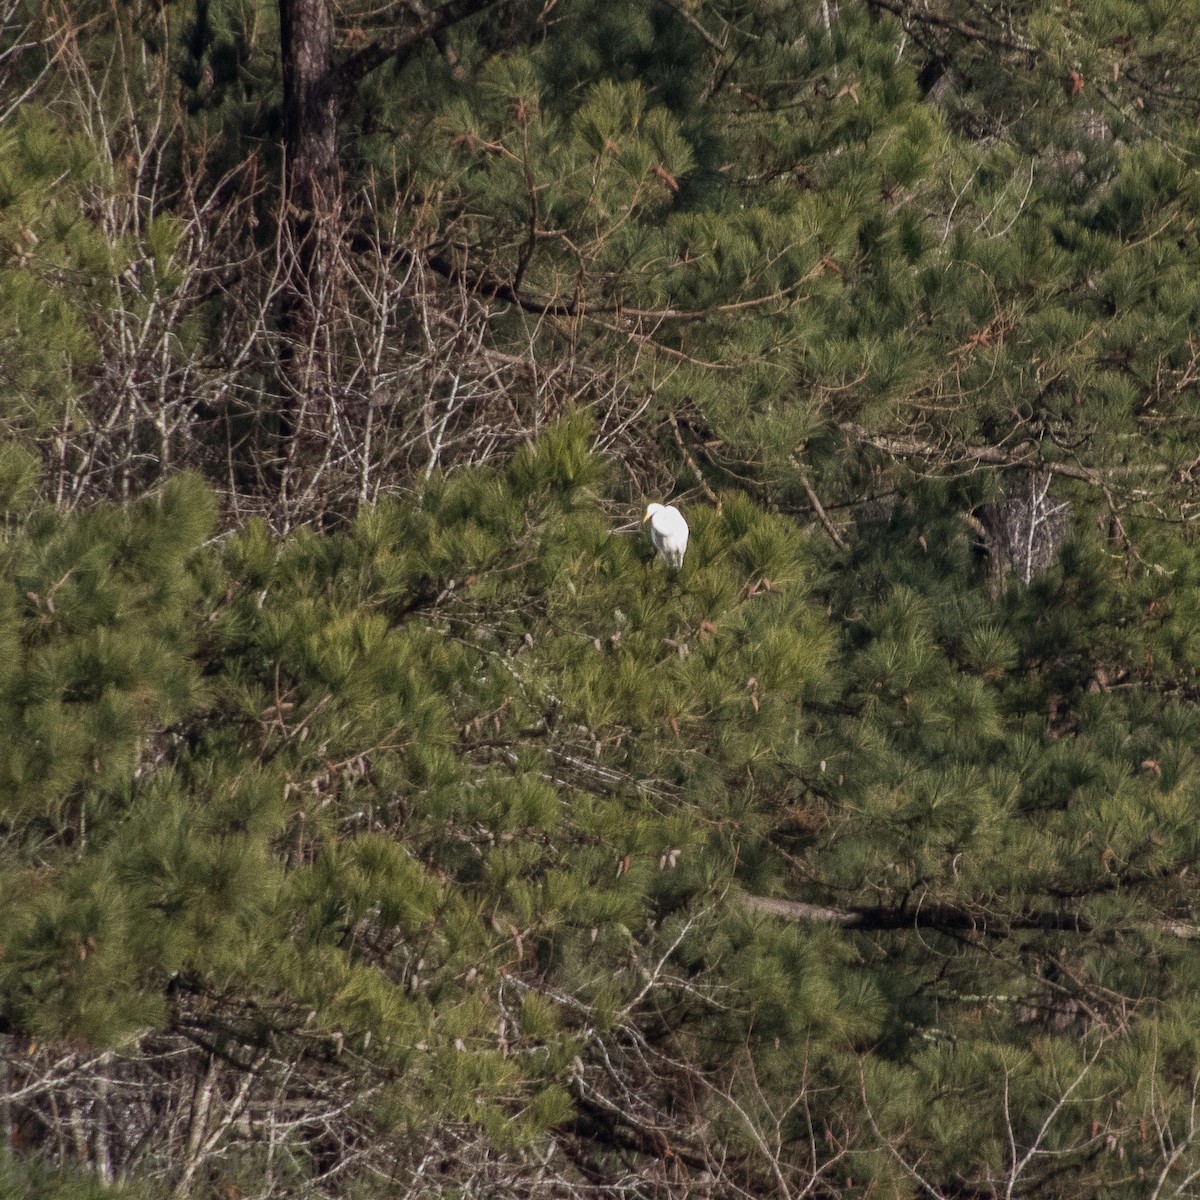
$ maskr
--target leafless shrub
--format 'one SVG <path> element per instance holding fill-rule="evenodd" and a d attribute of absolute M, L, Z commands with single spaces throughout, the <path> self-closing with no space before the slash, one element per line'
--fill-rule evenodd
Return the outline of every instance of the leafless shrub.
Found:
<path fill-rule="evenodd" d="M 346 225 L 336 240 L 335 295 L 308 295 L 305 302 L 333 326 L 303 346 L 264 342 L 273 358 L 264 375 L 283 382 L 268 404 L 293 413 L 285 444 L 275 450 L 285 469 L 276 514 L 280 527 L 347 511 L 428 479 L 435 471 L 485 462 L 508 453 L 573 407 L 596 408 L 605 448 L 631 440 L 630 424 L 646 403 L 638 398 L 624 359 L 599 367 L 583 362 L 557 316 L 512 311 L 511 305 L 484 294 L 467 269 L 448 276 L 428 265 L 422 231 L 406 228 L 408 206 L 403 201 L 388 203 L 370 186 L 347 203 Z M 280 271 L 295 280 L 298 248 L 287 244 L 284 228 Z M 283 363 L 305 363 L 301 385 Z"/>
<path fill-rule="evenodd" d="M 102 167 L 81 203 L 121 260 L 94 312 L 95 359 L 46 442 L 47 491 L 63 507 L 138 495 L 175 470 L 196 468 L 217 485 L 232 521 L 262 515 L 277 529 L 342 519 L 360 505 L 416 485 L 436 472 L 503 456 L 572 407 L 594 407 L 603 448 L 618 452 L 634 443 L 630 427 L 649 403 L 653 385 L 637 382 L 643 342 L 631 337 L 610 356 L 582 355 L 577 323 L 559 314 L 522 311 L 481 285 L 488 272 L 440 270 L 399 183 L 370 181 L 340 200 L 322 232 L 329 270 L 304 272 L 312 252 L 295 243 L 296 225 L 285 218 L 289 202 L 252 156 L 220 173 L 209 145 L 197 144 L 178 102 L 170 56 L 145 56 L 118 14 L 113 17 L 110 56 L 101 69 L 86 59 L 68 22 L 60 23 L 53 45 L 28 42 L 45 60 L 45 101 L 74 135 L 87 139 Z M 286 304 L 300 302 L 320 317 L 316 324 L 281 320 Z M 10 0 L 0 20 L 18 11 Z M 137 54 L 138 73 L 125 69 Z"/>
<path fill-rule="evenodd" d="M 144 95 L 131 93 L 122 57 L 131 52 L 117 37 L 107 71 L 96 73 L 70 38 L 60 48 L 53 107 L 67 128 L 87 139 L 102 164 L 100 176 L 83 199 L 85 213 L 121 256 L 93 334 L 98 348 L 95 364 L 52 438 L 47 482 L 56 501 L 64 506 L 138 494 L 171 471 L 185 467 L 211 468 L 218 421 L 267 323 L 267 305 L 273 292 L 268 258 L 249 249 L 262 184 L 252 159 L 213 179 L 205 146 L 188 145 L 173 99 L 173 82 L 166 60 L 148 58 L 144 67 L 153 73 Z M 252 266 L 260 277 L 254 301 L 247 307 L 245 291 L 229 287 Z M 243 247 L 248 258 L 231 264 L 226 258 L 230 245 Z M 172 146 L 186 146 L 177 164 Z"/>

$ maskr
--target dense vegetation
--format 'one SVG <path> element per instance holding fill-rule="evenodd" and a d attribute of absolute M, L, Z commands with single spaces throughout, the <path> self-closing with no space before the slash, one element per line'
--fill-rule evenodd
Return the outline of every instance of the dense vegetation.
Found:
<path fill-rule="evenodd" d="M 1200 3 L 691 0 L 444 0 L 440 6 L 371 0 L 0 0 L 0 1199 L 421 1197 L 1188 1196 L 1200 1194 L 1200 724 L 1200 560 L 1192 530 L 1200 446 Z M 646 500 L 670 496 L 692 524 L 683 570 L 665 570 L 638 525 Z"/>

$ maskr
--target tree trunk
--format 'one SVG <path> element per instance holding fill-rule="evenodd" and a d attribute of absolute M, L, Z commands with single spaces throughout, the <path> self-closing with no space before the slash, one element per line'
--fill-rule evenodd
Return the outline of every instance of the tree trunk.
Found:
<path fill-rule="evenodd" d="M 282 240 L 284 278 L 280 314 L 282 384 L 284 395 L 280 416 L 281 451 L 277 456 L 280 509 L 285 519 L 300 487 L 300 477 L 309 473 L 306 450 L 318 444 L 331 375 L 331 333 L 341 202 L 341 186 L 337 140 L 337 113 L 332 61 L 334 26 L 327 0 L 279 0 L 283 88 L 285 166 Z"/>

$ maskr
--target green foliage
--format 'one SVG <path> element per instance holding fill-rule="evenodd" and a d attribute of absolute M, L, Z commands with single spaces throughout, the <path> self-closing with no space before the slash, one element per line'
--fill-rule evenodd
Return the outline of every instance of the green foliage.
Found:
<path fill-rule="evenodd" d="M 787 522 L 730 493 L 718 509 L 689 506 L 693 539 L 683 571 L 672 574 L 601 514 L 610 474 L 572 418 L 503 469 L 455 474 L 412 499 L 365 511 L 347 533 L 274 543 L 259 526 L 213 547 L 209 495 L 186 476 L 139 505 L 65 516 L 39 509 L 7 534 L 5 907 L 0 981 L 8 1020 L 27 1037 L 116 1045 L 173 1019 L 176 983 L 257 1014 L 240 1036 L 286 1038 L 299 1012 L 307 1031 L 395 1074 L 388 1111 L 473 1121 L 500 1151 L 516 1153 L 572 1118 L 576 1062 L 594 1033 L 636 1018 L 649 975 L 667 961 L 736 1000 L 691 1029 L 701 1011 L 684 999 L 674 1015 L 692 1052 L 718 1062 L 745 1044 L 768 1092 L 807 1070 L 826 1096 L 827 1120 L 847 1120 L 871 1056 L 867 1095 L 877 1126 L 948 1178 L 963 1169 L 953 1147 L 971 1146 L 972 1171 L 1004 1162 L 1007 1122 L 1028 1141 L 1074 1071 L 1093 1081 L 1056 1118 L 1056 1129 L 1091 1120 L 1097 1088 L 1137 1088 L 1139 1020 L 1099 1058 L 1035 1014 L 1084 971 L 1112 993 L 1140 989 L 1156 1022 L 1187 1001 L 1188 947 L 1164 932 L 1192 903 L 1180 870 L 1199 852 L 1189 804 L 1200 748 L 1184 710 L 1155 701 L 1150 679 L 1195 670 L 1184 653 L 1194 565 L 1176 553 L 1169 613 L 1160 576 L 1135 573 L 1081 541 L 1036 586 L 999 597 L 959 589 L 975 568 L 965 540 L 945 540 L 941 571 L 882 562 L 868 551 L 835 579 L 818 584 L 818 554 Z M 801 894 L 882 914 L 909 911 L 916 930 L 874 937 L 744 913 L 735 895 L 789 890 L 796 863 L 805 864 Z M 995 930 L 1059 913 L 1064 934 L 1034 925 L 1006 955 L 966 942 L 930 973 L 929 949 L 947 956 L 958 934 L 937 924 L 947 910 Z M 1149 602 L 1158 618 L 1137 636 L 1102 640 Z M 1092 687 L 1099 670 L 1136 672 L 1140 686 L 1110 693 Z M 879 1180 L 889 1176 L 864 1130 L 858 1151 Z M 1009 1080 L 1012 1108 L 997 1107 L 996 1077 Z M 747 1131 L 736 1122 L 721 1135 L 740 1147 Z M 1134 966 L 1129 944 L 1155 948 Z"/>
<path fill-rule="evenodd" d="M 94 361 L 96 346 L 88 317 L 98 309 L 91 301 L 94 289 L 102 287 L 113 271 L 112 249 L 82 213 L 81 194 L 97 170 L 83 139 L 68 139 L 47 113 L 32 105 L 25 107 L 0 135 L 0 355 L 3 398 L 0 402 L 0 420 L 8 436 L 40 434 L 59 423 L 77 398 L 83 374 Z"/>
<path fill-rule="evenodd" d="M 573 1170 L 599 1188 L 642 1163 L 730 1193 L 1141 1195 L 1148 1178 L 1185 1193 L 1196 1164 L 1196 902 L 1200 568 L 1192 532 L 1200 385 L 1194 42 L 1197 4 L 807 5 L 561 0 L 540 12 L 498 5 L 339 91 L 342 238 L 327 372 L 328 428 L 405 426 L 374 503 L 298 531 L 281 498 L 310 453 L 270 394 L 284 368 L 282 161 L 278 4 L 218 1 L 81 8 L 36 96 L 0 123 L 0 1034 L 16 1053 L 133 1047 L 181 1036 L 236 1072 L 261 1053 L 355 1088 L 354 1133 L 337 1148 L 289 1141 L 280 1177 L 296 1196 L 328 1185 L 326 1158 L 379 1138 L 400 1163 L 403 1137 L 469 1136 L 532 1179 L 571 1138 Z M 213 359 L 228 373 L 203 406 L 140 389 L 161 360 L 112 355 L 157 320 L 187 382 Z M 511 454 L 472 468 L 433 441 L 443 358 L 464 371 L 456 446 L 512 420 Z M 692 533 L 683 569 L 667 572 L 635 531 L 645 492 L 678 494 Z M 336 64 L 406 28 L 413 13 L 342 4 Z M 1041 487 L 1054 544 L 1018 578 L 1009 572 L 1025 501 Z M 86 1198 L 93 1182 L 5 1161 L 0 1193 Z M 238 475 L 242 407 L 260 405 L 277 435 L 251 484 Z M 196 475 L 160 480 L 176 417 L 230 513 L 265 514 L 237 524 Z M 368 440 L 329 451 L 366 496 Z M 128 418 L 133 470 L 110 470 L 105 438 Z M 240 223 L 221 224 L 237 164 L 249 194 Z M 153 126 L 166 135 L 131 176 L 126 158 Z M 470 409 L 495 376 L 503 417 Z"/>
<path fill-rule="evenodd" d="M 200 548 L 212 521 L 208 496 L 186 477 L 136 507 L 65 516 L 39 511 L 11 535 L 6 811 L 8 894 L 0 975 L 6 1010 L 28 1035 L 112 1045 L 166 1019 L 170 980 L 251 999 L 266 1011 L 310 1010 L 313 1033 L 350 1039 L 373 1059 L 393 1063 L 425 1101 L 525 1144 L 567 1117 L 575 1018 L 535 992 L 525 993 L 521 1034 L 549 1057 L 496 1058 L 495 981 L 536 962 L 582 1000 L 619 1010 L 641 986 L 641 961 L 658 943 L 656 915 L 707 909 L 730 884 L 740 842 L 759 826 L 727 781 L 752 772 L 786 789 L 771 751 L 820 684 L 831 642 L 805 592 L 804 545 L 785 525 L 732 496 L 720 515 L 695 511 L 696 550 L 681 578 L 668 577 L 645 544 L 614 535 L 583 487 L 603 488 L 607 468 L 586 450 L 587 425 L 569 420 L 502 471 L 455 475 L 414 500 L 364 512 L 353 532 L 273 547 L 256 527 L 216 550 Z"/>

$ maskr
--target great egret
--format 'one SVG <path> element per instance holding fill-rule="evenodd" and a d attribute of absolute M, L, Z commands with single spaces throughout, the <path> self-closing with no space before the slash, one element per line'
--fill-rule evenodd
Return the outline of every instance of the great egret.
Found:
<path fill-rule="evenodd" d="M 647 507 L 643 522 L 650 521 L 651 541 L 664 563 L 675 569 L 681 569 L 688 542 L 689 529 L 686 521 L 678 509 L 673 506 L 651 503 Z"/>

